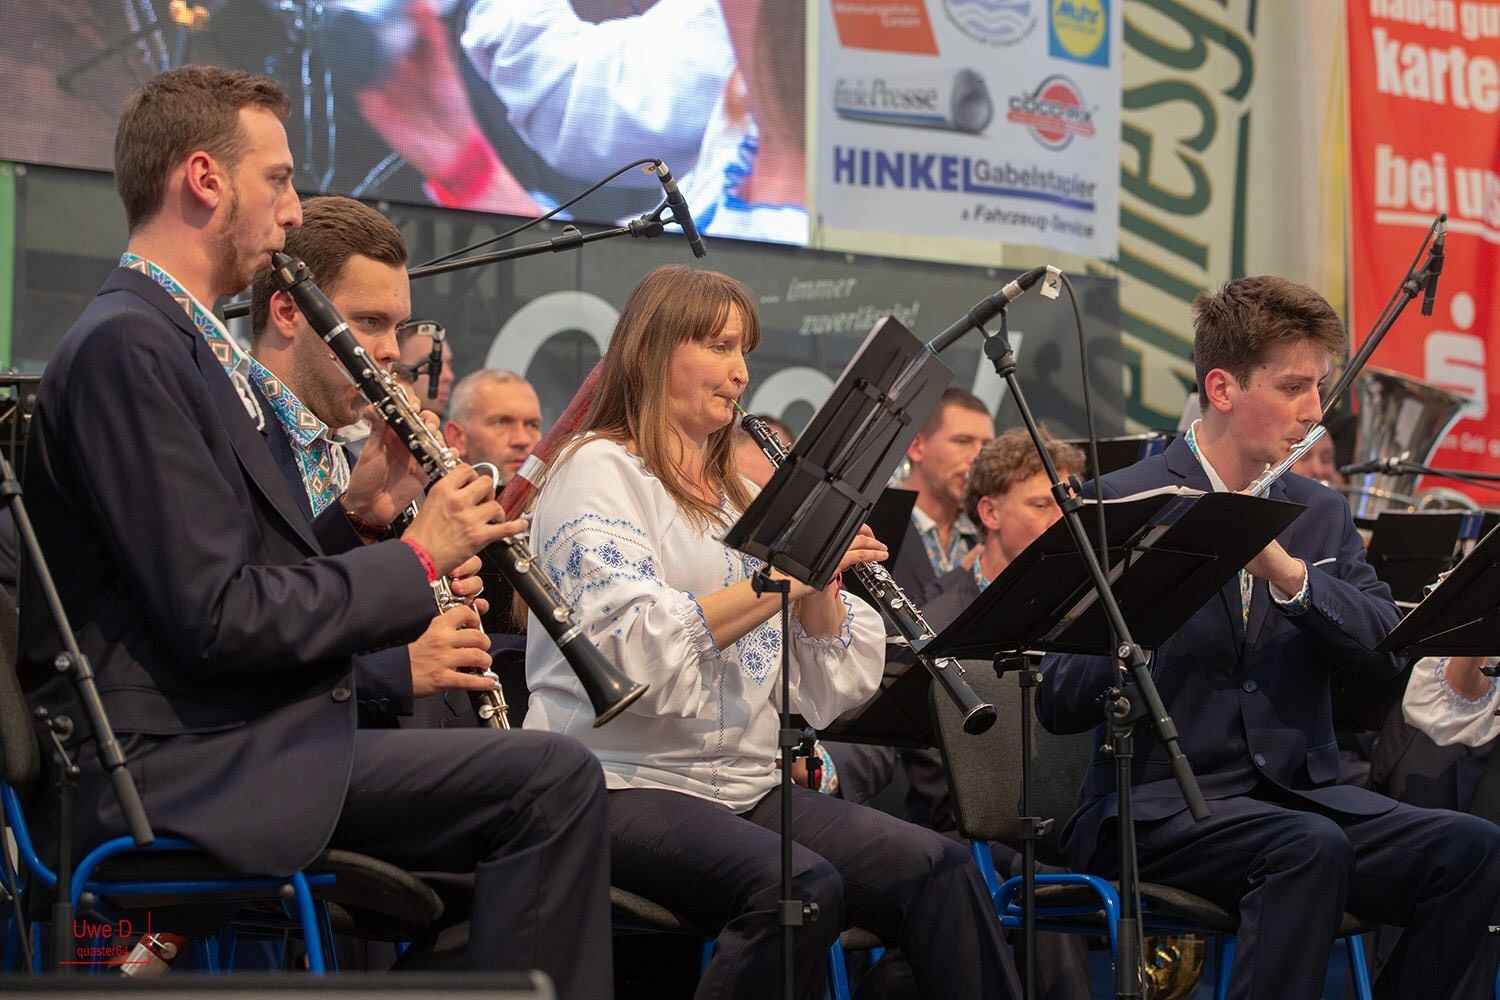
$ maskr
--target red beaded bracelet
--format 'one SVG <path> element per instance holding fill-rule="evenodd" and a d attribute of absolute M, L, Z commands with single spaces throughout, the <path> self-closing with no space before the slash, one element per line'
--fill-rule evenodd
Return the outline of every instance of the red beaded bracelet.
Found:
<path fill-rule="evenodd" d="M 429 583 L 435 583 L 439 578 L 435 563 L 430 555 L 424 547 L 414 540 L 404 538 L 400 540 L 410 548 L 419 560 L 427 576 Z"/>

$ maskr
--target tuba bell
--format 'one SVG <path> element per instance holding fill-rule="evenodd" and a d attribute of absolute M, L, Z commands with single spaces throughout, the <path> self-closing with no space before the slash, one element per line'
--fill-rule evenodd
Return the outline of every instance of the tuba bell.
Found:
<path fill-rule="evenodd" d="M 1448 432 L 1460 417 L 1468 399 L 1458 394 L 1404 374 L 1370 368 L 1361 373 L 1353 384 L 1358 406 L 1355 440 L 1354 464 L 1396 459 L 1426 465 Z M 1422 506 L 1414 493 L 1418 474 L 1377 471 L 1352 475 L 1344 489 L 1356 520 L 1373 521 L 1383 510 L 1410 511 Z"/>

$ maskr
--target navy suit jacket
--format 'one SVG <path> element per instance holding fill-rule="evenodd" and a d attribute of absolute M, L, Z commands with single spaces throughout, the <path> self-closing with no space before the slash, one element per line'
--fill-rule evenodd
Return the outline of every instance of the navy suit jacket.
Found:
<path fill-rule="evenodd" d="M 362 547 L 337 505 L 309 522 L 235 387 L 179 305 L 144 274 L 117 268 L 58 348 L 43 379 L 29 439 L 25 491 L 41 544 L 82 648 L 92 662 L 104 706 L 130 757 L 129 764 L 158 835 L 188 836 L 222 861 L 243 870 L 282 873 L 301 867 L 324 847 L 340 814 L 352 764 L 356 718 L 354 663 L 356 654 L 412 641 L 433 615 L 432 594 L 417 558 L 399 541 Z M 33 568 L 22 568 L 20 673 L 30 697 L 57 706 L 69 706 L 71 695 L 50 666 L 61 646 L 43 606 Z M 84 746 L 76 832 L 87 839 L 123 831 L 123 824 L 92 749 Z"/>
<path fill-rule="evenodd" d="M 1336 784 L 1340 766 L 1331 710 L 1330 680 L 1335 670 L 1370 679 L 1394 678 L 1405 664 L 1401 658 L 1372 650 L 1399 620 L 1388 587 L 1376 578 L 1342 496 L 1311 480 L 1288 473 L 1273 486 L 1270 497 L 1306 505 L 1306 509 L 1279 537 L 1280 544 L 1307 564 L 1311 607 L 1292 616 L 1273 606 L 1266 582 L 1255 580 L 1248 626 L 1243 626 L 1238 578 L 1229 580 L 1153 657 L 1151 673 L 1180 734 L 1182 747 L 1209 800 L 1244 794 L 1265 782 L 1310 807 L 1351 815 L 1376 815 L 1394 807 L 1394 801 L 1362 788 Z M 1037 710 L 1043 726 L 1056 733 L 1083 732 L 1102 722 L 1101 697 L 1116 676 L 1112 662 L 1103 657 L 1053 654 L 1043 660 Z M 1135 818 L 1146 821 L 1166 818 L 1186 808 L 1150 723 L 1138 724 L 1133 772 Z M 1076 865 L 1092 856 L 1101 824 L 1115 814 L 1114 761 L 1101 753 L 1097 752 L 1082 785 L 1079 808 L 1063 834 L 1064 847 Z M 1102 479 L 1107 498 L 1170 485 L 1212 490 L 1208 477 L 1182 438 L 1160 454 Z"/>

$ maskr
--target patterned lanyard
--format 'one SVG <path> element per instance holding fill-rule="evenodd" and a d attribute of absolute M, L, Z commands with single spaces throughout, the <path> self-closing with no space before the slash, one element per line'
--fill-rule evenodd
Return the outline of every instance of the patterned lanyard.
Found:
<path fill-rule="evenodd" d="M 982 593 L 989 585 L 991 581 L 985 573 L 982 567 L 982 557 L 976 557 L 972 567 L 973 575 L 979 591 Z"/>
<path fill-rule="evenodd" d="M 138 255 L 128 252 L 121 256 L 120 266 L 142 273 L 163 288 L 183 309 L 229 378 L 241 392 L 242 398 L 248 398 L 246 379 L 258 387 L 289 437 L 314 516 L 325 510 L 348 488 L 349 466 L 343 449 L 335 445 L 326 425 L 307 409 L 279 379 L 247 353 L 230 337 L 216 316 L 199 302 L 168 272 Z"/>
<path fill-rule="evenodd" d="M 1247 630 L 1250 605 L 1253 588 L 1253 579 L 1243 567 L 1238 573 L 1242 610 L 1242 630 Z M 1206 471 L 1210 468 L 1200 452 L 1196 440 L 1196 433 L 1197 421 L 1194 421 L 1186 433 L 1186 442 L 1191 452 L 1195 458 Z"/>

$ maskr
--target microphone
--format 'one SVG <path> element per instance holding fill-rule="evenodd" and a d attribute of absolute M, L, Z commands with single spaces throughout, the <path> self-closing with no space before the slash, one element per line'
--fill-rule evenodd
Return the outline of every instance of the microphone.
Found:
<path fill-rule="evenodd" d="M 686 202 L 679 190 L 676 182 L 664 161 L 657 160 L 652 170 L 656 173 L 665 193 L 667 204 L 671 211 L 672 220 L 680 226 L 695 257 L 702 258 L 708 254 L 705 243 L 698 231 Z"/>
<path fill-rule="evenodd" d="M 1002 287 L 998 292 L 981 300 L 963 317 L 947 328 L 927 343 L 927 349 L 936 355 L 972 329 L 981 329 L 1002 312 L 1008 304 L 1036 285 L 1051 270 L 1050 265 L 1044 265 L 1027 271 Z"/>
<path fill-rule="evenodd" d="M 1440 214 L 1438 218 L 1435 237 L 1428 256 L 1424 295 L 1421 310 L 1422 316 L 1430 316 L 1433 312 L 1436 288 L 1443 268 L 1447 223 L 1445 214 Z"/>
<path fill-rule="evenodd" d="M 1341 466 L 1338 471 L 1344 476 L 1374 473 L 1393 475 L 1399 475 L 1406 471 L 1408 464 L 1408 454 L 1377 459 Z"/>
<path fill-rule="evenodd" d="M 428 328 L 422 331 L 431 334 L 431 350 L 427 362 L 428 376 L 427 399 L 432 400 L 437 399 L 440 378 L 443 366 L 443 346 L 447 332 L 442 324 L 435 323 L 423 324 Z"/>

